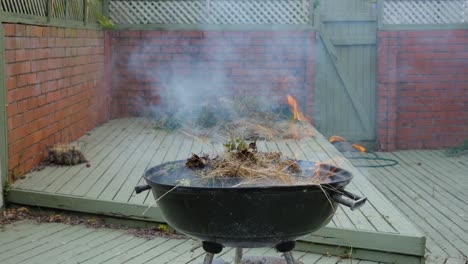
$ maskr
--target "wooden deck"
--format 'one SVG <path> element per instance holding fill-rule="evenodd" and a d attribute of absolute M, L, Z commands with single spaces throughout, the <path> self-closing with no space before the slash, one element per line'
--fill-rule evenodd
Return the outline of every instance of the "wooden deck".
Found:
<path fill-rule="evenodd" d="M 454 263 L 465 264 L 468 260 L 468 191 L 468 155 L 456 157 L 449 157 L 441 150 L 413 150 L 411 151 L 399 151 L 391 153 L 377 153 L 383 158 L 394 159 L 400 163 L 396 166 L 380 168 L 360 168 L 361 172 L 389 199 L 414 223 L 427 235 L 426 245 L 428 258 L 431 263 Z M 365 165 L 379 165 L 385 162 L 365 161 Z M 357 165 L 363 164 L 358 160 L 352 161 Z"/>
<path fill-rule="evenodd" d="M 203 151 L 213 151 L 212 145 L 204 143 L 180 133 L 170 133 L 160 130 L 155 130 L 147 120 L 139 118 L 113 120 L 93 130 L 79 140 L 86 145 L 85 154 L 90 161 L 92 167 L 81 165 L 70 167 L 47 167 L 42 170 L 29 173 L 26 178 L 15 183 L 9 195 L 9 200 L 16 203 L 42 206 L 162 222 L 164 220 L 158 208 L 154 206 L 143 215 L 143 211 L 154 202 L 153 197 L 148 193 L 137 195 L 132 191 L 135 185 L 143 183 L 142 176 L 146 169 L 167 161 L 185 159 L 192 153 L 199 153 Z M 316 137 L 297 141 L 290 140 L 277 142 L 258 142 L 259 149 L 281 151 L 286 155 L 309 160 L 322 161 L 338 165 L 353 172 L 355 178 L 347 189 L 358 194 L 363 194 L 369 198 L 369 202 L 359 210 L 353 212 L 339 208 L 332 222 L 325 228 L 303 239 L 297 248 L 304 250 L 341 255 L 351 252 L 358 258 L 381 261 L 404 263 L 420 263 L 425 253 L 425 237 L 400 211 L 373 186 L 360 171 L 355 168 L 322 136 L 316 131 Z M 221 144 L 215 144 L 214 148 L 221 149 Z"/>
<path fill-rule="evenodd" d="M 5 264 L 21 263 L 25 264 L 44 263 L 52 264 L 75 263 L 97 264 L 102 263 L 112 264 L 125 263 L 133 263 L 137 264 L 148 263 L 163 264 L 167 263 L 188 264 L 197 264 L 203 262 L 204 252 L 195 241 L 188 239 L 176 239 L 160 237 L 149 240 L 132 236 L 124 231 L 104 228 L 96 229 L 78 225 L 73 226 L 59 223 L 43 224 L 38 224 L 28 221 L 24 221 L 13 224 L 2 226 L 0 233 L 0 263 Z M 342 259 L 338 257 L 327 256 L 311 253 L 295 251 L 293 256 L 307 264 L 378 264 L 378 262 L 367 261 L 354 259 Z M 280 257 L 280 253 L 268 248 L 244 250 L 246 256 L 265 256 Z M 219 253 L 218 257 L 232 264 L 234 250 L 228 248 Z"/>

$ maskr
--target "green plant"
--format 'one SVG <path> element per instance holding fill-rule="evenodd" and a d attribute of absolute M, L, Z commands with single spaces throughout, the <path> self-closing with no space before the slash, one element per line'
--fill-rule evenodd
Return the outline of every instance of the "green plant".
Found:
<path fill-rule="evenodd" d="M 144 113 L 143 115 L 151 119 L 154 123 L 153 128 L 156 129 L 162 129 L 168 131 L 174 131 L 182 127 L 182 121 L 177 117 L 175 113 L 165 112 L 153 111 L 149 111 L 151 112 Z"/>
<path fill-rule="evenodd" d="M 96 0 L 91 3 L 94 5 L 93 12 L 94 17 L 99 24 L 105 29 L 115 29 L 116 27 L 110 19 L 110 18 L 106 16 L 101 13 L 99 8 L 96 7 L 98 6 L 102 6 L 102 0 Z M 88 1 L 88 9 L 90 5 L 90 4 Z"/>
<path fill-rule="evenodd" d="M 201 110 L 196 121 L 196 124 L 204 128 L 210 128 L 215 126 L 217 122 L 217 118 L 215 112 L 212 107 L 207 106 L 203 106 L 201 109 Z"/>
<path fill-rule="evenodd" d="M 3 185 L 3 192 L 4 198 L 6 198 L 11 191 L 11 183 L 10 185 L 9 181 L 5 181 Z M 7 199 L 3 199 L 5 200 Z"/>
<path fill-rule="evenodd" d="M 157 227 L 158 230 L 164 232 L 168 232 L 168 225 L 164 224 L 159 224 Z"/>
<path fill-rule="evenodd" d="M 246 149 L 247 149 L 247 145 L 243 138 L 234 138 L 229 140 L 225 143 L 223 145 L 225 148 L 227 152 L 240 152 Z"/>
<path fill-rule="evenodd" d="M 107 17 L 103 15 L 95 15 L 97 22 L 105 29 L 115 29 L 116 27 L 111 20 Z"/>
<path fill-rule="evenodd" d="M 459 146 L 458 146 L 451 148 L 447 149 L 446 152 L 447 155 L 452 156 L 460 155 L 466 153 L 468 153 L 468 139 L 465 139 L 463 143 Z"/>
<path fill-rule="evenodd" d="M 105 29 L 115 29 L 116 27 L 110 19 L 106 16 L 101 13 L 100 8 L 102 5 L 102 0 L 87 0 L 85 13 L 88 18 L 94 19 Z M 52 16 L 55 17 L 65 16 L 67 13 L 69 18 L 70 16 L 72 19 L 81 17 L 83 13 L 83 9 L 77 8 L 77 6 L 72 6 L 73 2 L 68 3 L 68 7 L 64 2 L 52 0 L 51 3 Z M 91 9 L 92 14 L 89 13 Z"/>

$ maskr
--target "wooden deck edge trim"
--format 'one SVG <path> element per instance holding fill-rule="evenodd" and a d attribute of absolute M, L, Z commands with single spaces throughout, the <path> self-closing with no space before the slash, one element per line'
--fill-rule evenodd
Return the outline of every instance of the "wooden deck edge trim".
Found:
<path fill-rule="evenodd" d="M 301 241 L 324 244 L 327 245 L 338 245 L 347 248 L 357 248 L 370 250 L 409 255 L 420 257 L 425 256 L 425 251 L 426 237 L 421 235 L 420 237 L 402 234 L 358 230 L 354 230 L 331 227 L 327 227 L 321 229 L 316 232 L 301 239 Z"/>
<path fill-rule="evenodd" d="M 425 264 L 425 257 L 421 256 L 408 255 L 396 253 L 359 248 L 354 248 L 322 244 L 318 243 L 313 243 L 298 241 L 294 250 L 336 256 L 340 256 L 344 258 L 349 257 L 355 259 L 380 262 L 384 263 L 405 264 Z"/>
<path fill-rule="evenodd" d="M 144 216 L 142 213 L 147 209 L 147 205 L 97 200 L 83 197 L 45 193 L 34 191 L 17 189 L 13 189 L 9 194 L 8 201 L 12 203 L 53 208 L 74 211 L 106 215 L 109 216 L 164 223 L 165 221 L 158 207 L 151 207 Z M 375 252 L 384 252 L 396 255 L 409 255 L 420 257 L 424 255 L 425 249 L 425 237 L 416 237 L 387 233 L 381 233 L 325 227 L 313 234 L 301 239 L 306 244 L 314 245 L 308 248 L 311 252 L 315 252 L 315 245 L 320 244 L 324 247 L 336 246 L 343 249 L 355 248 Z"/>
<path fill-rule="evenodd" d="M 8 195 L 7 201 L 11 203 L 16 203 L 25 205 L 46 207 L 66 210 L 105 215 L 109 216 L 127 218 L 147 221 L 164 223 L 165 221 L 158 207 L 151 207 L 143 216 L 143 212 L 149 207 L 145 205 L 111 201 L 96 200 L 91 198 L 67 195 L 56 194 L 25 190 L 15 189 L 13 188 Z"/>

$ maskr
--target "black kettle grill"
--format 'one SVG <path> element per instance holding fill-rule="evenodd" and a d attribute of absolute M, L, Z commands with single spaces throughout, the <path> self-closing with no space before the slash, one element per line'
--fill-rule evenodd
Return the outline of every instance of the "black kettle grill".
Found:
<path fill-rule="evenodd" d="M 365 204 L 366 198 L 347 192 L 344 188 L 352 180 L 352 174 L 345 170 L 329 165 L 322 165 L 320 169 L 327 174 L 321 184 L 286 185 L 238 186 L 239 179 L 233 178 L 220 178 L 207 182 L 200 181 L 200 177 L 193 171 L 184 167 L 185 161 L 176 161 L 159 165 L 146 171 L 144 177 L 148 185 L 134 187 L 136 193 L 151 189 L 157 204 L 168 224 L 180 232 L 203 241 L 203 247 L 206 252 L 204 264 L 209 264 L 213 263 L 214 254 L 220 253 L 225 246 L 236 248 L 235 264 L 241 263 L 242 255 L 242 248 L 269 247 L 274 247 L 284 255 L 287 264 L 295 264 L 292 253 L 297 239 L 313 232 L 329 223 L 334 215 L 338 203 L 355 210 Z M 301 178 L 310 177 L 317 168 L 315 163 L 307 161 L 297 161 L 302 170 Z"/>

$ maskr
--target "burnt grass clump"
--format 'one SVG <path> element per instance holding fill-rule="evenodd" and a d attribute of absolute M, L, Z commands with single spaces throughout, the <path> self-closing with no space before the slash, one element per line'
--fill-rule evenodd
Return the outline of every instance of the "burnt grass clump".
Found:
<path fill-rule="evenodd" d="M 87 160 L 81 150 L 79 146 L 75 145 L 65 144 L 57 144 L 49 149 L 47 158 L 45 162 L 48 164 L 59 165 L 70 166 L 79 164 L 87 162 Z"/>

